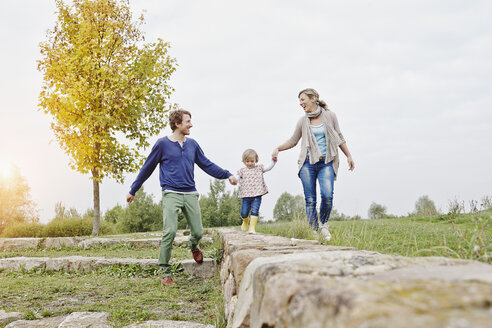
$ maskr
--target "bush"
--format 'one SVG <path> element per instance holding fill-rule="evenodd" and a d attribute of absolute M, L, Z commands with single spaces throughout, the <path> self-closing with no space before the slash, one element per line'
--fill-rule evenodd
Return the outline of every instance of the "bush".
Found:
<path fill-rule="evenodd" d="M 438 215 L 439 214 L 437 210 L 436 209 L 434 202 L 426 195 L 419 197 L 415 204 L 415 215 L 421 217 L 425 217 Z"/>
<path fill-rule="evenodd" d="M 42 234 L 44 226 L 36 222 L 21 222 L 17 223 L 14 223 L 6 227 L 0 237 L 7 238 L 30 237 L 40 237 Z"/>
<path fill-rule="evenodd" d="M 119 231 L 124 233 L 141 232 L 161 230 L 163 222 L 163 215 L 160 203 L 154 203 L 152 195 L 146 194 L 142 187 L 136 194 L 133 202 L 129 204 L 127 208 L 118 213 L 118 209 L 113 208 L 111 215 L 117 214 L 121 216 L 118 220 L 116 224 Z"/>
<path fill-rule="evenodd" d="M 371 219 L 376 219 L 383 218 L 387 216 L 386 211 L 386 207 L 377 203 L 373 202 L 370 206 L 370 207 L 368 211 L 368 217 Z"/>

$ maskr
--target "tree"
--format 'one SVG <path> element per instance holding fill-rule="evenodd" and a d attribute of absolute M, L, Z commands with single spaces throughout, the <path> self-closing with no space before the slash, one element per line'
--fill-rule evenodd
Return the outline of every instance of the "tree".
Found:
<path fill-rule="evenodd" d="M 415 204 L 415 215 L 423 217 L 428 216 L 433 216 L 438 214 L 438 212 L 436 209 L 434 202 L 426 195 L 419 197 Z"/>
<path fill-rule="evenodd" d="M 122 217 L 116 222 L 120 231 L 124 233 L 154 231 L 162 229 L 163 219 L 163 214 L 161 206 L 159 203 L 154 203 L 152 195 L 146 194 L 142 187 L 136 194 L 134 200 L 127 207 L 123 213 Z"/>
<path fill-rule="evenodd" d="M 4 175 L 0 174 L 0 234 L 6 226 L 13 223 L 28 222 L 38 222 L 39 220 L 36 205 L 31 199 L 29 186 L 17 167 L 12 167 L 8 175 Z"/>
<path fill-rule="evenodd" d="M 100 216 L 99 185 L 104 177 L 109 177 L 123 183 L 125 172 L 136 172 L 144 161 L 138 150 L 149 146 L 148 139 L 166 126 L 166 113 L 177 106 L 167 103 L 173 88 L 168 85 L 171 74 L 175 71 L 176 63 L 167 53 L 169 44 L 160 39 L 153 43 L 143 44 L 144 34 L 139 28 L 144 22 L 143 15 L 134 23 L 128 0 L 73 0 L 71 7 L 60 0 L 56 0 L 58 18 L 54 28 L 47 31 L 47 41 L 40 43 L 42 59 L 38 61 L 38 68 L 44 75 L 39 104 L 42 110 L 53 117 L 52 128 L 56 138 L 64 151 L 69 155 L 71 168 L 83 174 L 90 173 L 93 184 L 94 216 L 92 235 L 98 235 Z"/>
<path fill-rule="evenodd" d="M 214 179 L 214 181 L 210 183 L 210 189 L 208 195 L 201 195 L 199 200 L 202 216 L 202 221 L 204 226 L 207 227 L 228 226 L 239 225 L 242 221 L 240 217 L 241 201 L 237 197 L 237 190 L 231 193 L 225 190 L 226 185 L 224 180 Z"/>
<path fill-rule="evenodd" d="M 379 219 L 387 216 L 386 211 L 387 210 L 385 206 L 373 202 L 370 206 L 368 212 L 368 217 L 371 219 Z"/>
<path fill-rule="evenodd" d="M 295 218 L 301 216 L 305 213 L 305 205 L 304 198 L 300 195 L 293 196 L 287 192 L 283 192 L 275 204 L 273 216 L 278 220 L 283 221 L 291 221 Z"/>

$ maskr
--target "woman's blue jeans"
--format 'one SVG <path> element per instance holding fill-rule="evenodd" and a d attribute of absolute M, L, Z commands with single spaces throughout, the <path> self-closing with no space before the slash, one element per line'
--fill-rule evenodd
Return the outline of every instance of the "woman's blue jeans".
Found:
<path fill-rule="evenodd" d="M 242 198 L 241 217 L 242 218 L 246 218 L 250 215 L 249 214 L 251 210 L 251 215 L 254 216 L 258 217 L 259 215 L 259 209 L 261 204 L 262 198 L 262 196 L 257 196 L 255 197 L 246 197 Z"/>
<path fill-rule="evenodd" d="M 332 208 L 334 181 L 334 171 L 331 162 L 326 164 L 321 160 L 314 164 L 310 164 L 307 159 L 299 172 L 299 176 L 302 182 L 304 192 L 307 218 L 310 226 L 317 232 L 319 226 L 318 222 L 317 203 L 317 189 L 316 180 L 319 184 L 321 197 L 320 212 L 319 222 L 320 221 L 322 225 L 328 221 Z"/>

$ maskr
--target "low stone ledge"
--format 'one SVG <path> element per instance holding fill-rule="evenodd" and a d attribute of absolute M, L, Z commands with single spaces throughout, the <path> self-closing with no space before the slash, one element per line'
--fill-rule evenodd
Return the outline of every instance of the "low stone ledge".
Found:
<path fill-rule="evenodd" d="M 148 321 L 141 323 L 137 324 L 133 324 L 129 326 L 125 326 L 124 328 L 216 328 L 212 325 L 207 325 L 194 322 L 181 321 L 161 320 L 156 321 Z"/>
<path fill-rule="evenodd" d="M 44 269 L 48 271 L 92 271 L 107 266 L 111 266 L 116 264 L 125 265 L 135 265 L 143 268 L 158 267 L 157 259 L 143 259 L 121 258 L 88 257 L 78 256 L 70 256 L 68 257 L 53 258 L 43 257 L 16 257 L 0 259 L 0 269 L 12 271 L 39 269 Z M 180 261 L 186 273 L 206 279 L 213 277 L 218 270 L 216 260 L 209 258 L 204 258 L 203 264 L 199 264 L 192 260 L 188 260 Z"/>
<path fill-rule="evenodd" d="M 7 251 L 11 251 L 29 249 L 37 249 L 42 239 L 38 238 L 0 238 L 0 250 Z"/>
<path fill-rule="evenodd" d="M 19 312 L 7 312 L 3 310 L 0 310 L 0 325 L 5 325 L 13 321 L 19 320 L 23 318 L 24 316 L 24 314 Z"/>
<path fill-rule="evenodd" d="M 215 259 L 208 258 L 204 258 L 202 263 L 200 264 L 197 263 L 192 259 L 180 261 L 183 267 L 185 272 L 198 277 L 206 279 L 212 278 L 216 274 L 217 270 L 217 264 Z"/>
<path fill-rule="evenodd" d="M 492 321 L 492 266 L 478 262 L 440 257 L 420 257 L 414 258 L 388 255 L 345 247 L 324 246 L 294 241 L 288 238 L 258 234 L 252 236 L 230 229 L 219 229 L 224 248 L 224 258 L 221 269 L 226 314 L 229 327 L 387 327 L 488 327 Z"/>
<path fill-rule="evenodd" d="M 124 244 L 128 244 L 134 247 L 160 247 L 161 238 L 142 238 L 138 239 L 126 238 L 106 238 L 96 237 L 92 238 L 74 237 L 50 237 L 48 238 L 0 238 L 0 251 L 14 251 L 30 249 L 48 248 L 59 249 L 65 247 L 81 247 L 85 249 L 89 249 L 93 247 L 104 245 L 105 246 L 112 247 Z M 173 243 L 176 246 L 182 246 L 187 244 L 189 237 L 179 233 L 176 237 Z M 200 242 L 203 243 L 209 243 L 213 242 L 213 238 L 204 235 Z"/>

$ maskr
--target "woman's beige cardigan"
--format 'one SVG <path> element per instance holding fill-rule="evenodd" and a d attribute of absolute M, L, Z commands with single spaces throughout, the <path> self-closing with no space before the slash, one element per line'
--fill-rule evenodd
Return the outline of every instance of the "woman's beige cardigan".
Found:
<path fill-rule="evenodd" d="M 335 150 L 332 158 L 325 157 L 325 163 L 332 161 L 332 165 L 334 170 L 335 175 L 335 179 L 336 179 L 339 166 L 339 162 L 338 147 L 346 142 L 340 130 L 337 118 L 334 112 L 327 110 L 323 110 L 322 113 L 325 117 L 324 121 L 327 121 L 329 125 L 338 135 L 341 141 L 338 145 L 332 145 L 332 149 Z M 305 115 L 298 120 L 296 127 L 292 136 L 287 142 L 289 144 L 289 148 L 295 147 L 301 138 L 302 136 L 303 140 L 301 144 L 301 149 L 300 154 L 298 160 L 298 170 L 300 171 L 306 159 L 307 154 L 309 149 L 309 145 L 307 141 L 307 136 L 303 135 L 303 131 L 302 127 L 305 120 L 309 120 Z M 329 147 L 328 143 L 332 142 L 327 135 L 327 147 Z M 312 130 L 308 129 L 308 133 L 312 134 Z"/>

